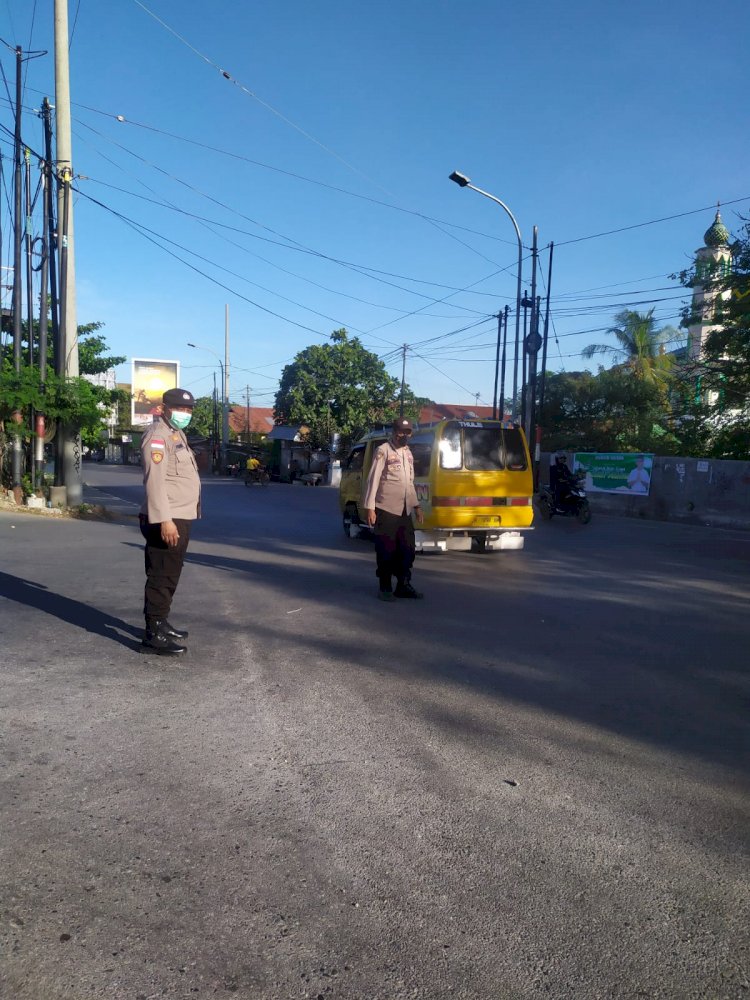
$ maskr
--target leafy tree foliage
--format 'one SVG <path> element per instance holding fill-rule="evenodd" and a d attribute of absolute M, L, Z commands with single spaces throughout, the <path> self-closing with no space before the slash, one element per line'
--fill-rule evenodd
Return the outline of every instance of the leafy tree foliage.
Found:
<path fill-rule="evenodd" d="M 48 427 L 54 420 L 68 423 L 78 428 L 85 444 L 93 447 L 101 443 L 104 431 L 103 418 L 115 405 L 125 408 L 129 405 L 129 394 L 116 389 L 111 390 L 93 384 L 82 376 L 100 374 L 125 361 L 124 357 L 106 355 L 107 346 L 104 337 L 95 334 L 104 324 L 92 323 L 78 327 L 79 339 L 79 378 L 60 377 L 55 374 L 52 355 L 49 357 L 47 370 L 43 381 L 39 368 L 28 364 L 25 351 L 20 371 L 16 373 L 12 353 L 6 349 L 0 374 L 0 467 L 2 465 L 9 438 L 19 435 L 30 445 L 33 439 L 33 431 L 28 420 L 32 409 L 44 414 Z M 12 416 L 20 412 L 22 419 L 19 424 Z"/>
<path fill-rule="evenodd" d="M 124 356 L 116 356 L 104 354 L 108 348 L 104 337 L 96 334 L 104 325 L 101 321 L 78 326 L 78 339 L 79 371 L 81 375 L 95 375 L 102 374 L 110 369 L 122 364 L 128 359 Z"/>
<path fill-rule="evenodd" d="M 276 423 L 300 424 L 309 428 L 308 441 L 312 447 L 326 447 L 334 433 L 339 433 L 345 441 L 350 441 L 374 424 L 389 422 L 398 414 L 400 382 L 388 374 L 382 361 L 374 354 L 366 350 L 357 337 L 351 339 L 344 328 L 331 333 L 330 343 L 308 347 L 298 354 L 293 363 L 284 368 L 274 407 Z M 415 396 L 408 392 L 408 410 L 411 414 L 416 406 Z M 405 414 L 407 410 L 407 397 L 405 392 Z"/>
<path fill-rule="evenodd" d="M 544 431 L 544 447 L 549 450 L 564 448 L 575 451 L 607 452 L 652 451 L 661 454 L 680 454 L 682 440 L 679 429 L 665 412 L 661 389 L 657 383 L 637 377 L 632 369 L 618 367 L 608 370 L 600 369 L 597 375 L 587 372 L 547 374 L 544 406 L 540 421 Z"/>
<path fill-rule="evenodd" d="M 222 418 L 220 401 L 215 404 L 213 396 L 203 396 L 196 398 L 190 426 L 190 434 L 200 435 L 207 438 L 212 436 L 214 428 L 214 414 L 216 405 L 216 416 L 220 431 Z"/>
<path fill-rule="evenodd" d="M 681 338 L 678 332 L 672 325 L 657 329 L 652 309 L 645 313 L 627 309 L 615 315 L 615 325 L 606 332 L 615 338 L 616 345 L 598 344 L 589 345 L 582 353 L 583 357 L 590 358 L 597 354 L 606 354 L 628 367 L 638 379 L 657 385 L 664 391 L 668 383 L 674 356 L 667 352 L 666 346 Z"/>

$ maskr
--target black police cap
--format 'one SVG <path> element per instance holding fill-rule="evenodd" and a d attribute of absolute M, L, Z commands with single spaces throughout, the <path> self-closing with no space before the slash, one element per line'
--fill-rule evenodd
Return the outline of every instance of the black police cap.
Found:
<path fill-rule="evenodd" d="M 173 388 L 164 392 L 162 399 L 163 404 L 171 408 L 182 407 L 189 407 L 191 408 L 195 406 L 195 400 L 192 394 L 186 390 L 178 388 Z"/>

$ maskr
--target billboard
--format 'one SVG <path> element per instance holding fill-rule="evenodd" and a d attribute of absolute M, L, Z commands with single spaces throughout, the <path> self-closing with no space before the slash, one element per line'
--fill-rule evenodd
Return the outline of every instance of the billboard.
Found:
<path fill-rule="evenodd" d="M 179 387 L 179 362 L 159 360 L 133 358 L 132 363 L 132 376 L 131 425 L 135 427 L 149 425 L 161 406 L 162 396 L 167 389 Z"/>
<path fill-rule="evenodd" d="M 576 453 L 574 457 L 573 470 L 585 473 L 584 486 L 587 492 L 593 493 L 602 492 L 645 496 L 649 495 L 654 454 L 622 453 Z"/>

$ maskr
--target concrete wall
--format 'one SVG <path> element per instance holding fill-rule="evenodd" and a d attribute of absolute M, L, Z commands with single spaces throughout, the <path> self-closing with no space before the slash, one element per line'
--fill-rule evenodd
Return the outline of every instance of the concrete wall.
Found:
<path fill-rule="evenodd" d="M 655 456 L 651 476 L 650 492 L 648 496 L 588 493 L 592 511 L 634 517 L 725 527 L 750 529 L 750 462 Z M 540 482 L 549 482 L 549 454 L 542 453 L 540 464 Z M 572 468 L 572 453 L 568 459 Z"/>

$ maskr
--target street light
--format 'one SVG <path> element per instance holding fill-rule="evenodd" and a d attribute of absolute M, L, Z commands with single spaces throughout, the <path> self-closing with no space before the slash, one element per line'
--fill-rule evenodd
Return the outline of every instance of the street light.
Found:
<path fill-rule="evenodd" d="M 222 394 L 222 418 L 221 441 L 221 470 L 226 470 L 227 454 L 227 435 L 228 413 L 228 401 L 226 397 L 226 383 L 224 375 L 224 365 L 219 354 L 212 349 L 190 342 L 186 346 L 196 349 L 202 350 L 212 354 L 217 358 L 221 372 L 221 380 L 223 389 Z"/>
<path fill-rule="evenodd" d="M 477 187 L 471 183 L 469 178 L 455 170 L 448 178 L 463 188 L 468 187 L 498 204 L 508 215 L 514 227 L 518 243 L 518 261 L 515 330 L 515 351 L 513 389 L 512 416 L 515 421 L 517 414 L 517 379 L 519 352 L 521 295 L 522 283 L 522 269 L 523 249 L 521 233 L 515 218 L 506 204 L 495 196 Z M 504 384 L 500 394 L 504 394 Z M 504 403 L 501 399 L 501 410 Z"/>

